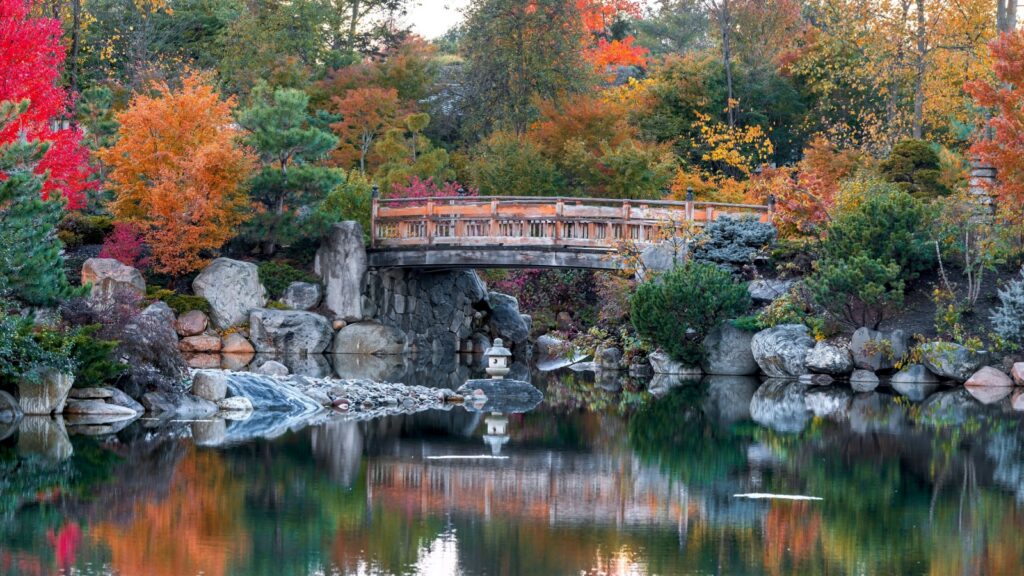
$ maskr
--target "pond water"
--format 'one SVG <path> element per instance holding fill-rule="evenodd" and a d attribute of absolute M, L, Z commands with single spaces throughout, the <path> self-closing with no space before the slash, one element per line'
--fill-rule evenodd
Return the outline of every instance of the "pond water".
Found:
<path fill-rule="evenodd" d="M 985 406 L 959 389 L 855 394 L 840 384 L 825 388 L 739 378 L 710 378 L 676 387 L 650 401 L 636 381 L 592 383 L 589 377 L 567 373 L 536 377 L 548 400 L 529 414 L 493 415 L 456 408 L 362 422 L 338 415 L 278 435 L 228 446 L 204 447 L 204 423 L 139 421 L 111 436 L 67 435 L 59 421 L 26 419 L 0 441 L 0 573 L 13 576 L 46 574 L 191 575 L 422 574 L 433 575 L 714 574 L 1020 574 L 1024 560 L 1024 436 L 1006 398 Z M 748 492 L 817 497 L 803 501 L 735 497 Z"/>

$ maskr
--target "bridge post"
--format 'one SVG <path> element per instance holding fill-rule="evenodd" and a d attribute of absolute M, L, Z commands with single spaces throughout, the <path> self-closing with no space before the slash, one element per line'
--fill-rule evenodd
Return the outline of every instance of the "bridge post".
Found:
<path fill-rule="evenodd" d="M 688 187 L 686 191 L 684 214 L 687 222 L 692 222 L 694 219 L 694 192 L 692 187 Z"/>
<path fill-rule="evenodd" d="M 496 199 L 491 199 L 491 205 L 488 235 L 492 238 L 497 238 L 499 234 L 497 218 L 498 203 Z"/>
<path fill-rule="evenodd" d="M 563 219 L 564 211 L 564 203 L 563 199 L 559 197 L 556 201 L 555 221 L 554 228 L 554 243 L 557 245 L 560 238 L 564 235 L 564 230 L 561 229 L 566 225 Z"/>
<path fill-rule="evenodd" d="M 432 198 L 427 200 L 426 231 L 427 241 L 428 245 L 432 245 L 436 226 L 434 215 L 434 202 Z"/>
<path fill-rule="evenodd" d="M 379 192 L 377 185 L 373 185 L 371 195 L 372 199 L 370 228 L 371 248 L 376 248 L 378 232 L 378 226 L 379 204 L 378 200 Z"/>

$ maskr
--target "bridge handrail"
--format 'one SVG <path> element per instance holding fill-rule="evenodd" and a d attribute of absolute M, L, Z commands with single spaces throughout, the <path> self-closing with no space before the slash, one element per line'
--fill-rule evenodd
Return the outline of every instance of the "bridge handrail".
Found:
<path fill-rule="evenodd" d="M 649 243 L 655 241 L 666 226 L 686 221 L 699 226 L 725 215 L 734 215 L 738 212 L 759 214 L 761 220 L 770 221 L 773 214 L 773 202 L 764 205 L 687 201 L 560 197 L 485 196 L 447 196 L 414 198 L 372 198 L 371 244 L 373 248 L 419 246 L 442 244 L 449 246 L 547 246 L 560 246 L 614 251 L 623 242 Z"/>
<path fill-rule="evenodd" d="M 518 196 L 446 196 L 440 197 L 378 198 L 374 200 L 378 205 L 410 203 L 424 203 L 428 202 L 448 204 L 448 205 L 486 203 L 493 201 L 508 201 L 523 204 L 553 204 L 558 203 L 631 205 L 646 205 L 684 207 L 688 205 L 720 207 L 744 209 L 767 212 L 771 211 L 771 205 L 729 203 L 706 201 L 685 201 L 663 200 L 586 198 L 557 196 L 553 197 Z"/>

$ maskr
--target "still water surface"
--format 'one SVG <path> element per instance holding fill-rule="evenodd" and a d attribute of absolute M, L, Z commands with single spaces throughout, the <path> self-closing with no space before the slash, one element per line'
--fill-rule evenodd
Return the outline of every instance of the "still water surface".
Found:
<path fill-rule="evenodd" d="M 207 446 L 204 424 L 137 422 L 113 436 L 64 435 L 59 423 L 27 420 L 0 443 L 0 573 L 11 576 L 48 574 L 189 575 L 424 574 L 428 575 L 697 574 L 1021 574 L 1024 567 L 1024 435 L 1006 399 L 985 407 L 959 390 L 926 392 L 945 396 L 919 403 L 888 389 L 859 395 L 837 385 L 828 390 L 738 378 L 718 378 L 677 388 L 643 406 L 641 393 L 604 392 L 572 376 L 549 376 L 545 404 L 528 414 L 490 415 L 456 409 L 359 422 L 339 418 L 234 446 Z M 814 496 L 821 501 L 750 500 L 733 496 L 751 492 Z"/>

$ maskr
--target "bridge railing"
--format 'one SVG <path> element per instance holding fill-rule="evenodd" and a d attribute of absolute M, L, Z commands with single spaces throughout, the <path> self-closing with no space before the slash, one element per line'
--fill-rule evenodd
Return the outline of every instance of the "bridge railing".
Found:
<path fill-rule="evenodd" d="M 771 221 L 772 205 L 758 205 L 687 201 L 617 200 L 551 197 L 456 196 L 452 197 L 373 199 L 371 245 L 376 248 L 426 246 L 484 246 L 533 247 L 560 246 L 587 249 L 615 250 L 622 242 L 649 243 L 658 240 L 664 227 L 692 223 L 699 226 L 726 216 L 756 215 L 761 221 Z"/>

